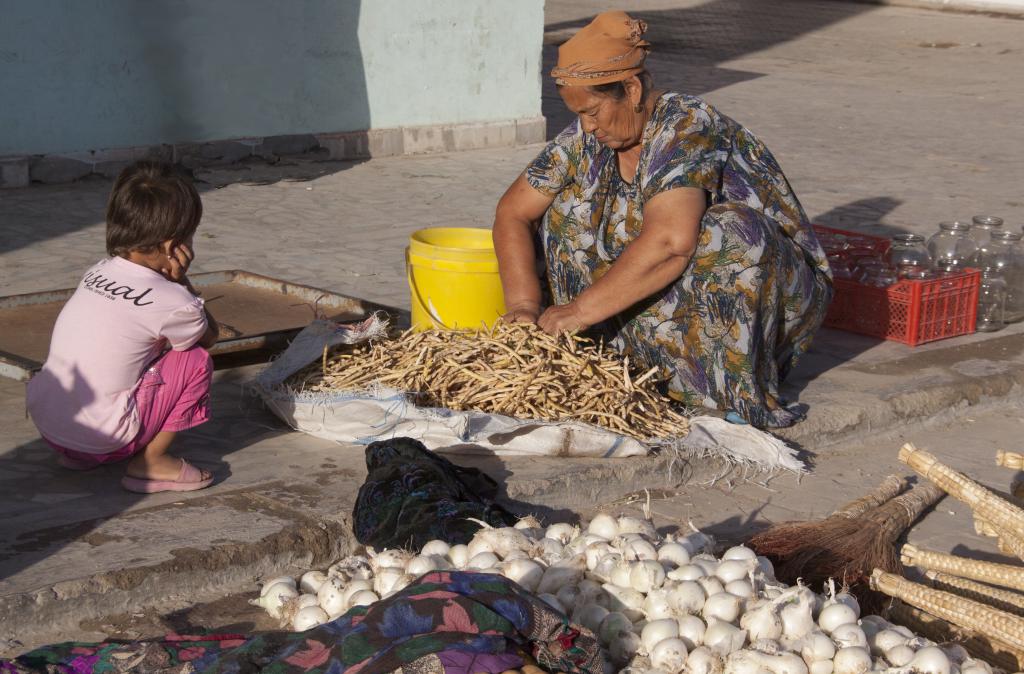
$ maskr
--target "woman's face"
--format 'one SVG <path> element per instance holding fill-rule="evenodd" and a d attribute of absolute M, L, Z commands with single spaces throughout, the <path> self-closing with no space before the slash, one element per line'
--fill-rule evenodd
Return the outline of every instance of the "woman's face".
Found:
<path fill-rule="evenodd" d="M 564 86 L 559 88 L 559 92 L 567 107 L 578 115 L 583 132 L 593 134 L 600 143 L 614 150 L 626 150 L 638 144 L 641 140 L 645 118 L 645 112 L 636 112 L 630 90 L 620 101 L 608 95 L 595 93 L 587 86 Z"/>

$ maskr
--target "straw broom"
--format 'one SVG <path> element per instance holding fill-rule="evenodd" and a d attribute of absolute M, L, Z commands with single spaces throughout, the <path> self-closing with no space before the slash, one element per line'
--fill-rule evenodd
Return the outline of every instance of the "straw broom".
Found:
<path fill-rule="evenodd" d="M 824 520 L 782 524 L 752 538 L 748 543 L 755 551 L 772 559 L 778 580 L 792 584 L 799 578 L 814 586 L 833 578 L 849 586 L 868 613 L 881 608 L 882 598 L 868 591 L 868 576 L 875 567 L 896 573 L 902 573 L 902 567 L 894 543 L 917 518 L 943 496 L 942 490 L 928 483 L 919 485 L 902 495 L 896 496 L 902 486 L 902 481 L 890 475 L 872 494 L 849 504 Z"/>

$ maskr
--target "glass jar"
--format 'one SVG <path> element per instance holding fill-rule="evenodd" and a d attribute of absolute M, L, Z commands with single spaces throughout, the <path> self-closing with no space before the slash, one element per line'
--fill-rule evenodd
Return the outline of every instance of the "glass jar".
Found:
<path fill-rule="evenodd" d="M 860 273 L 858 280 L 863 284 L 883 288 L 893 284 L 898 280 L 896 273 L 887 263 L 876 258 L 861 258 L 857 263 L 857 268 Z"/>
<path fill-rule="evenodd" d="M 973 262 L 977 247 L 969 235 L 971 224 L 961 221 L 947 221 L 939 223 L 939 231 L 928 240 L 927 247 L 933 261 L 933 267 L 938 270 L 946 272 L 957 272 L 969 266 Z"/>
<path fill-rule="evenodd" d="M 993 233 L 1001 231 L 1004 223 L 1003 219 L 995 216 L 977 215 L 972 218 L 970 233 L 971 238 L 973 239 L 979 251 L 983 250 L 987 245 Z"/>
<path fill-rule="evenodd" d="M 982 332 L 991 332 L 1001 329 L 1005 324 L 1006 283 L 1002 276 L 993 270 L 983 271 L 979 292 L 978 306 L 976 324 L 976 330 Z"/>
<path fill-rule="evenodd" d="M 901 234 L 893 237 L 889 250 L 888 261 L 893 268 L 900 270 L 913 267 L 930 268 L 932 264 L 932 259 L 923 236 L 915 234 Z"/>
<path fill-rule="evenodd" d="M 827 253 L 827 259 L 834 279 L 841 280 L 852 280 L 853 276 L 850 265 L 846 257 L 839 253 Z"/>
<path fill-rule="evenodd" d="M 1005 321 L 1009 323 L 1024 320 L 1024 245 L 1021 234 L 1008 230 L 995 232 L 986 252 L 984 269 L 989 268 L 997 270 L 1006 282 L 1006 296 Z"/>

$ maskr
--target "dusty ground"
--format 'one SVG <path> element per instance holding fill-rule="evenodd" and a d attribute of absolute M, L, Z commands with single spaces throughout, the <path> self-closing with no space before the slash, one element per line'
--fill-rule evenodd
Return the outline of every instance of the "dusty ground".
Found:
<path fill-rule="evenodd" d="M 617 3 L 649 20 L 655 49 L 650 65 L 661 85 L 703 96 L 760 135 L 775 153 L 813 220 L 827 224 L 884 233 L 932 231 L 939 220 L 985 212 L 1003 216 L 1013 228 L 1024 222 L 1022 136 L 1024 21 L 825 0 L 626 0 Z M 117 467 L 79 476 L 59 471 L 25 415 L 22 385 L 0 381 L 0 544 L 0 653 L 58 638 L 103 638 L 106 612 L 175 614 L 174 621 L 115 627 L 147 634 L 180 625 L 222 627 L 254 620 L 243 604 L 205 603 L 253 587 L 259 575 L 303 568 L 349 545 L 347 513 L 363 473 L 361 450 L 292 434 L 243 392 L 250 369 L 229 369 L 217 375 L 213 422 L 185 436 L 184 455 L 217 473 L 219 483 L 203 495 L 138 497 L 119 491 Z M 689 518 L 727 539 L 782 519 L 821 515 L 894 469 L 900 438 L 879 439 L 872 431 L 903 433 L 1000 486 L 1009 481 L 990 464 L 996 446 L 1012 449 L 1019 432 L 1019 397 L 1024 376 L 1024 325 L 994 335 L 965 338 L 915 349 L 826 331 L 790 382 L 787 393 L 812 406 L 809 420 L 782 434 L 814 457 L 814 472 L 800 483 L 783 476 L 764 485 L 715 482 L 698 470 L 682 493 L 654 502 L 659 523 L 670 526 Z M 411 231 L 433 225 L 488 226 L 498 197 L 540 147 L 345 163 L 287 160 L 273 166 L 255 163 L 200 173 L 206 215 L 198 237 L 197 271 L 241 268 L 408 308 L 402 252 Z M 67 287 L 102 254 L 102 214 L 109 181 L 90 180 L 0 192 L 0 279 L 7 294 Z M 484 467 L 524 500 L 560 517 L 581 514 L 643 486 L 676 489 L 658 461 L 599 465 L 491 460 Z M 945 503 L 912 533 L 912 540 L 983 556 L 993 549 L 973 536 L 962 509 Z M 611 1 L 549 0 L 545 59 L 550 65 L 556 44 Z M 543 109 L 556 133 L 567 117 L 547 84 Z M 1007 408 L 979 409 L 1008 400 Z"/>

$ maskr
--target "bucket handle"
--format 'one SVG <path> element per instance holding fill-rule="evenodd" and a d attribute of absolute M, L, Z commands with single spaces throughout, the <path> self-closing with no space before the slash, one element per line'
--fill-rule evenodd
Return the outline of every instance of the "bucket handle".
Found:
<path fill-rule="evenodd" d="M 451 330 L 431 308 L 430 304 L 424 301 L 416 283 L 412 269 L 412 264 L 408 247 L 405 252 L 407 277 L 409 286 L 412 292 L 413 298 L 428 315 L 435 324 L 447 330 Z"/>

